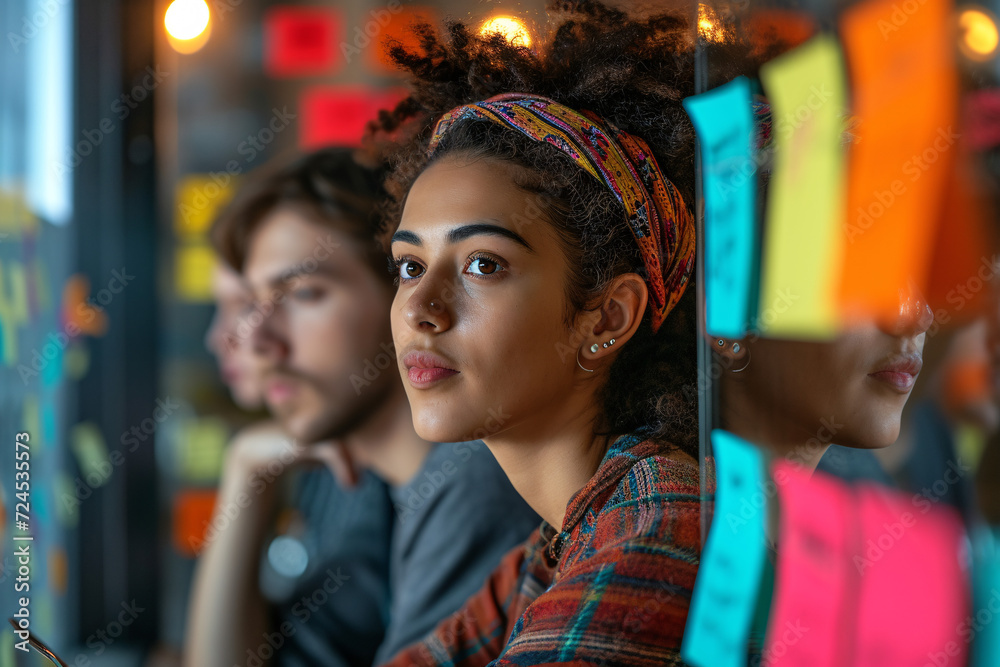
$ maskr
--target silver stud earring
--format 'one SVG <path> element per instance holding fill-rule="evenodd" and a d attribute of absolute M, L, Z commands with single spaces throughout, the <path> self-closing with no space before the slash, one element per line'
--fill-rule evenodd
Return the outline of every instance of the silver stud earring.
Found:
<path fill-rule="evenodd" d="M 590 348 L 590 350 L 592 353 L 596 353 L 598 350 L 599 349 L 598 344 L 594 343 Z"/>
<path fill-rule="evenodd" d="M 604 343 L 603 344 L 603 348 L 608 348 L 608 343 L 606 342 Z"/>
<path fill-rule="evenodd" d="M 725 343 L 726 342 L 722 339 L 718 339 L 717 342 L 718 347 L 724 347 Z"/>
<path fill-rule="evenodd" d="M 609 345 L 613 345 L 615 343 L 615 339 L 613 338 L 609 340 Z"/>
<path fill-rule="evenodd" d="M 741 348 L 739 343 L 738 342 L 733 344 L 733 352 L 738 354 Z"/>

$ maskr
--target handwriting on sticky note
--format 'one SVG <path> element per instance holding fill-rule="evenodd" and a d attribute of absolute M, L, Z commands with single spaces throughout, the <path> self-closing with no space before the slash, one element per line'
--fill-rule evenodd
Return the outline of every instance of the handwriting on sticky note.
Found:
<path fill-rule="evenodd" d="M 746 660 L 749 636 L 765 555 L 764 545 L 766 512 L 763 508 L 748 515 L 742 509 L 764 485 L 762 478 L 764 467 L 760 452 L 752 445 L 723 430 L 716 430 L 711 434 L 715 452 L 717 473 L 716 511 L 706 544 L 696 583 L 682 647 L 682 658 L 688 663 L 697 667 L 742 667 Z"/>
<path fill-rule="evenodd" d="M 749 81 L 743 76 L 703 94 L 685 99 L 684 105 L 695 127 L 700 142 L 704 180 L 705 221 L 704 226 L 706 297 L 706 325 L 709 335 L 740 338 L 746 332 L 750 316 L 751 291 L 756 283 L 754 279 L 757 248 L 755 223 L 756 167 L 751 155 L 751 145 L 754 129 Z"/>

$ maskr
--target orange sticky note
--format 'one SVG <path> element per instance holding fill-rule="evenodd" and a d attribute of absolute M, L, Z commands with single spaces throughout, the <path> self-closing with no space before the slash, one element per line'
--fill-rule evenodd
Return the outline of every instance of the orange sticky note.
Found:
<path fill-rule="evenodd" d="M 407 6 L 397 3 L 394 7 L 381 10 L 369 10 L 365 26 L 358 26 L 347 36 L 350 43 L 356 50 L 366 52 L 368 63 L 373 69 L 396 71 L 388 52 L 388 43 L 398 43 L 410 52 L 421 52 L 419 39 L 412 29 L 415 24 L 422 23 L 436 24 L 437 14 L 433 8 L 422 6 Z M 351 62 L 351 49 L 342 47 L 348 62 Z M 375 36 L 366 40 L 369 35 Z"/>
<path fill-rule="evenodd" d="M 957 85 L 953 57 L 951 3 L 947 0 L 926 0 L 910 5 L 893 0 L 868 0 L 847 10 L 842 20 L 841 33 L 854 90 L 855 136 L 849 152 L 844 263 L 839 291 L 844 317 L 854 319 L 875 316 L 898 318 L 900 289 L 912 283 L 922 290 L 934 236 L 935 217 L 939 211 L 958 138 L 956 117 Z"/>
<path fill-rule="evenodd" d="M 989 198 L 986 194 L 982 176 L 975 168 L 971 157 L 959 147 L 957 158 L 949 169 L 947 185 L 934 237 L 933 250 L 927 277 L 925 296 L 935 313 L 935 325 L 960 325 L 969 322 L 980 315 L 989 291 L 995 288 L 990 284 L 1000 267 L 1000 256 L 991 251 L 996 247 L 989 216 L 993 213 Z"/>

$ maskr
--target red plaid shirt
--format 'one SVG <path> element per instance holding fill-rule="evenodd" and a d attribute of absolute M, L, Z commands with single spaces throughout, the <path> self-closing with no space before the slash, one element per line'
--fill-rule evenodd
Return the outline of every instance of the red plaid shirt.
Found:
<path fill-rule="evenodd" d="M 393 667 L 440 665 L 462 667 L 589 663 L 608 666 L 681 665 L 680 646 L 700 555 L 700 509 L 699 472 L 697 463 L 667 457 L 663 446 L 643 439 L 641 431 L 614 441 L 593 478 L 569 502 L 562 533 L 545 523 L 521 546 L 508 553 L 480 591 L 421 642 L 399 652 L 389 664 Z"/>

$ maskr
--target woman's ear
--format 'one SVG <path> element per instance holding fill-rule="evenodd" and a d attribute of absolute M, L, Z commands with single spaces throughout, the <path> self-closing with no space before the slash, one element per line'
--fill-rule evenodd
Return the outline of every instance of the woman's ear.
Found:
<path fill-rule="evenodd" d="M 616 277 L 606 291 L 603 302 L 599 307 L 600 317 L 593 327 L 591 334 L 584 339 L 580 358 L 595 360 L 603 358 L 626 343 L 636 332 L 644 316 L 648 298 L 647 285 L 640 275 L 635 273 L 628 273 Z"/>
<path fill-rule="evenodd" d="M 712 352 L 722 357 L 730 363 L 744 359 L 748 355 L 747 341 L 746 337 L 740 339 L 722 338 L 714 336 L 709 336 L 707 332 L 703 334 Z"/>

